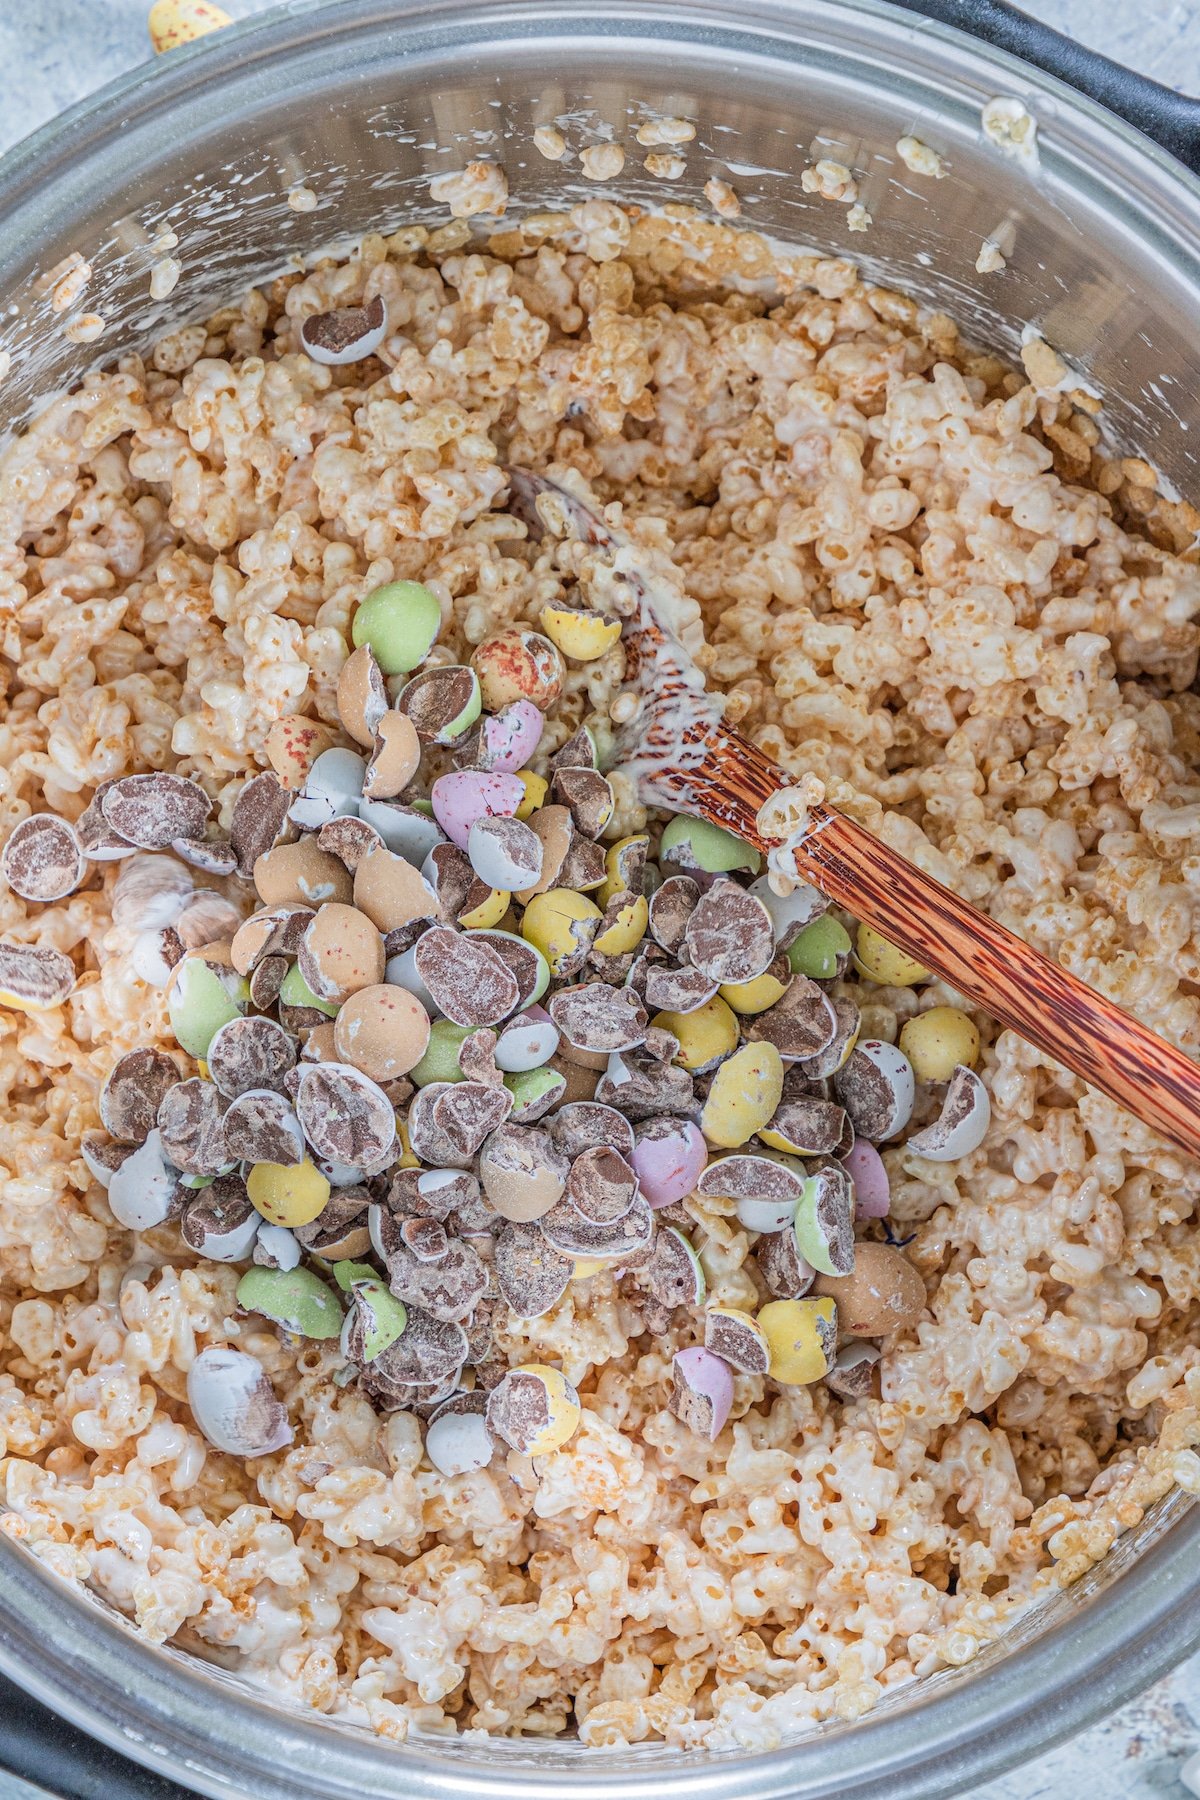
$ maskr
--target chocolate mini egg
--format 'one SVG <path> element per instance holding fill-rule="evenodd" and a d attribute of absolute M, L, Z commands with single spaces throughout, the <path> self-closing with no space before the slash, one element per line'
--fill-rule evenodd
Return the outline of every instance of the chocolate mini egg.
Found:
<path fill-rule="evenodd" d="M 344 1002 L 333 1025 L 334 1044 L 338 1057 L 379 1083 L 387 1083 L 411 1072 L 423 1058 L 430 1041 L 430 1017 L 417 998 L 402 987 L 384 983 L 364 987 Z"/>
<path fill-rule="evenodd" d="M 569 811 L 565 806 L 550 805 L 541 807 L 530 817 L 529 824 L 542 846 L 542 869 L 537 881 L 517 890 L 517 898 L 526 906 L 532 898 L 555 887 L 571 847 L 574 831 Z"/>
<path fill-rule="evenodd" d="M 834 1096 L 845 1109 L 858 1136 L 877 1143 L 898 1135 L 909 1121 L 915 1101 L 915 1082 L 912 1068 L 902 1051 L 886 1041 L 871 1039 L 859 1042 L 833 1080 Z"/>
<path fill-rule="evenodd" d="M 853 1270 L 841 1276 L 820 1274 L 812 1291 L 836 1301 L 839 1328 L 851 1337 L 874 1338 L 913 1327 L 926 1307 L 926 1289 L 921 1275 L 899 1249 L 884 1243 L 860 1241 L 856 1248 Z"/>
<path fill-rule="evenodd" d="M 363 795 L 367 801 L 380 801 L 395 798 L 412 781 L 420 766 L 421 744 L 415 725 L 405 714 L 392 710 L 384 713 L 377 724 L 373 741 L 373 752 L 364 778 Z M 354 655 L 371 654 L 365 646 Z M 367 818 L 360 801 L 360 818 Z"/>
<path fill-rule="evenodd" d="M 382 983 L 385 964 L 384 944 L 380 931 L 368 916 L 356 907 L 331 902 L 320 908 L 306 929 L 299 946 L 298 961 L 301 972 L 310 989 L 321 999 L 342 1003 L 359 990 Z"/>
<path fill-rule="evenodd" d="M 491 888 L 508 892 L 527 888 L 540 880 L 543 862 L 543 846 L 532 828 L 511 816 L 499 817 L 493 816 L 476 820 L 469 829 L 467 853 L 476 876 Z"/>
<path fill-rule="evenodd" d="M 524 798 L 524 786 L 515 775 L 474 770 L 456 770 L 437 778 L 431 790 L 433 812 L 438 824 L 449 839 L 461 849 L 467 850 L 472 824 L 490 816 L 513 816 Z"/>
<path fill-rule="evenodd" d="M 485 1419 L 486 1397 L 481 1391 L 455 1396 L 441 1406 L 426 1428 L 425 1451 L 429 1461 L 441 1475 L 452 1478 L 486 1467 L 491 1460 L 495 1444 Z"/>
<path fill-rule="evenodd" d="M 632 1163 L 643 1195 L 653 1209 L 678 1203 L 694 1192 L 707 1160 L 707 1149 L 703 1134 L 691 1120 L 657 1116 L 636 1126 Z"/>
<path fill-rule="evenodd" d="M 493 713 L 520 699 L 528 700 L 545 713 L 561 695 L 565 670 L 561 656 L 553 644 L 542 634 L 528 630 L 510 629 L 487 639 L 476 648 L 471 660 L 480 680 L 484 707 Z"/>
<path fill-rule="evenodd" d="M 389 709 L 389 697 L 381 669 L 369 645 L 364 644 L 352 652 L 342 668 L 337 685 L 337 703 L 340 719 L 348 735 L 357 743 L 369 749 L 374 746 L 376 732 L 382 719 Z"/>
<path fill-rule="evenodd" d="M 386 306 L 382 297 L 377 295 L 364 305 L 342 307 L 307 316 L 301 323 L 299 333 L 301 344 L 312 360 L 326 366 L 343 366 L 361 361 L 374 354 L 382 342 L 387 330 Z"/>
<path fill-rule="evenodd" d="M 909 1139 L 905 1147 L 908 1151 L 937 1162 L 948 1162 L 969 1154 L 980 1147 L 989 1127 L 991 1115 L 990 1097 L 982 1081 L 971 1069 L 964 1066 L 953 1070 L 939 1118 Z"/>
<path fill-rule="evenodd" d="M 397 709 L 411 719 L 421 741 L 440 745 L 450 745 L 462 738 L 480 716 L 481 700 L 479 680 L 473 669 L 460 665 L 432 667 L 415 676 L 405 685 L 396 702 Z"/>

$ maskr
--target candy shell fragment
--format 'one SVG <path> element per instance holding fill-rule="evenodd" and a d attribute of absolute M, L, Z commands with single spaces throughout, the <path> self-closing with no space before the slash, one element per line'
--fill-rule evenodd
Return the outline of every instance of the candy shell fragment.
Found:
<path fill-rule="evenodd" d="M 808 1385 L 822 1378 L 831 1365 L 836 1349 L 836 1305 L 830 1297 L 774 1300 L 764 1305 L 757 1316 L 757 1321 L 766 1338 L 770 1355 L 770 1376 L 782 1385 Z"/>
<path fill-rule="evenodd" d="M 539 622 L 545 634 L 561 653 L 571 661 L 585 663 L 597 660 L 619 640 L 621 633 L 621 621 L 601 613 L 557 606 L 546 606 L 541 612 Z"/>
<path fill-rule="evenodd" d="M 278 1399 L 264 1370 L 252 1356 L 228 1346 L 209 1346 L 196 1356 L 187 1373 L 187 1396 L 193 1419 L 206 1440 L 220 1451 L 243 1458 L 265 1456 L 286 1447 L 294 1436 L 284 1407 Z"/>
<path fill-rule="evenodd" d="M 485 1419 L 486 1396 L 478 1391 L 456 1396 L 442 1405 L 427 1425 L 425 1439 L 425 1453 L 432 1466 L 445 1477 L 452 1478 L 485 1468 L 490 1463 L 494 1449 L 494 1441 Z"/>
<path fill-rule="evenodd" d="M 958 1067 L 953 1072 L 938 1119 L 908 1139 L 904 1151 L 937 1162 L 949 1162 L 972 1153 L 983 1143 L 991 1120 L 991 1105 L 988 1091 L 978 1076 L 970 1068 Z"/>
<path fill-rule="evenodd" d="M 205 1059 L 212 1039 L 221 1027 L 242 1015 L 249 1000 L 248 984 L 233 971 L 197 956 L 187 958 L 176 967 L 168 996 L 168 1014 L 172 1031 L 182 1049 L 194 1058 Z"/>
<path fill-rule="evenodd" d="M 636 1127 L 631 1160 L 643 1194 L 652 1210 L 675 1204 L 685 1199 L 698 1188 L 707 1159 L 707 1149 L 703 1134 L 692 1120 L 667 1117 L 646 1119 Z"/>
<path fill-rule="evenodd" d="M 155 1129 L 149 1133 L 144 1143 L 121 1163 L 111 1176 L 108 1186 L 108 1204 L 118 1223 L 133 1231 L 145 1231 L 163 1223 L 171 1213 L 178 1185 L 177 1173 L 166 1160 L 159 1131 Z"/>
<path fill-rule="evenodd" d="M 244 1183 L 238 1175 L 220 1176 L 185 1202 L 180 1218 L 180 1234 L 185 1244 L 198 1255 L 213 1261 L 242 1261 L 251 1254 L 263 1218 L 249 1200 Z"/>
<path fill-rule="evenodd" d="M 704 1072 L 715 1067 L 735 1051 L 739 1040 L 739 1029 L 736 1016 L 726 1002 L 716 994 L 687 1012 L 662 1011 L 652 1020 L 655 1026 L 672 1034 L 679 1042 L 675 1060 L 685 1069 L 695 1072 Z"/>
<path fill-rule="evenodd" d="M 746 1043 L 718 1067 L 702 1111 L 700 1126 L 709 1143 L 719 1148 L 735 1148 L 748 1141 L 774 1114 L 782 1095 L 783 1065 L 778 1051 L 771 1043 Z"/>
<path fill-rule="evenodd" d="M 862 1219 L 887 1217 L 890 1209 L 890 1184 L 886 1168 L 877 1149 L 862 1139 L 858 1139 L 847 1154 L 840 1159 L 854 1186 L 857 1218 Z"/>
<path fill-rule="evenodd" d="M 486 1416 L 487 1428 L 520 1454 L 535 1458 L 553 1453 L 569 1441 L 579 1426 L 581 1415 L 580 1401 L 573 1386 L 560 1371 L 543 1364 L 532 1363 L 511 1368 L 488 1397 Z"/>
<path fill-rule="evenodd" d="M 660 852 L 661 859 L 681 869 L 695 869 L 710 873 L 729 873 L 742 870 L 756 875 L 761 863 L 760 854 L 742 840 L 703 819 L 678 816 L 669 822 L 663 831 Z"/>
<path fill-rule="evenodd" d="M 374 747 L 379 726 L 391 706 L 382 671 L 369 645 L 365 644 L 351 653 L 340 672 L 337 687 L 337 701 L 339 717 L 346 732 L 360 746 L 369 749 Z"/>
<path fill-rule="evenodd" d="M 261 1313 L 295 1334 L 310 1339 L 326 1339 L 340 1336 L 343 1324 L 343 1313 L 335 1292 L 312 1271 L 305 1268 L 282 1270 L 255 1266 L 243 1275 L 237 1287 L 237 1303 L 248 1311 Z"/>
<path fill-rule="evenodd" d="M 476 876 L 491 887 L 509 892 L 529 887 L 540 880 L 543 863 L 543 847 L 538 837 L 528 826 L 512 816 L 490 816 L 473 822 L 468 835 L 467 853 Z"/>
<path fill-rule="evenodd" d="M 689 1429 L 710 1442 L 715 1441 L 727 1421 L 733 1400 L 733 1378 L 729 1365 L 711 1351 L 698 1345 L 676 1352 L 672 1365 L 674 1385 L 668 1408 Z"/>
<path fill-rule="evenodd" d="M 544 955 L 552 975 L 564 978 L 580 967 L 602 918 L 599 908 L 584 896 L 568 889 L 552 889 L 532 898 L 526 907 L 521 927 L 523 937 Z"/>
<path fill-rule="evenodd" d="M 422 742 L 443 745 L 455 744 L 469 731 L 479 717 L 481 709 L 481 694 L 479 680 L 474 670 L 462 665 L 432 667 L 413 677 L 402 690 L 396 702 L 397 710 L 410 718 Z"/>
<path fill-rule="evenodd" d="M 524 786 L 515 775 L 474 770 L 455 770 L 438 778 L 433 784 L 431 795 L 434 817 L 448 838 L 461 849 L 468 850 L 471 828 L 478 820 L 494 816 L 514 816 L 524 797 Z"/>
<path fill-rule="evenodd" d="M 656 1233 L 651 1254 L 644 1271 L 644 1278 L 653 1298 L 668 1309 L 683 1305 L 694 1306 L 702 1303 L 706 1292 L 706 1281 L 699 1257 L 685 1236 L 675 1226 L 663 1226 Z"/>
<path fill-rule="evenodd" d="M 842 1166 L 835 1163 L 821 1168 L 806 1178 L 793 1223 L 799 1252 L 813 1268 L 828 1276 L 847 1276 L 854 1267 L 855 1251 L 853 1186 Z"/>
<path fill-rule="evenodd" d="M 879 1346 L 867 1342 L 852 1340 L 842 1346 L 825 1378 L 827 1387 L 839 1398 L 848 1403 L 869 1395 L 874 1384 L 874 1373 L 881 1359 Z"/>
<path fill-rule="evenodd" d="M 394 1296 L 385 1283 L 377 1278 L 358 1278 L 350 1285 L 351 1307 L 343 1332 L 343 1346 L 346 1354 L 360 1364 L 373 1362 L 401 1337 L 408 1324 L 408 1310 L 403 1301 Z"/>
<path fill-rule="evenodd" d="M 493 1207 L 503 1218 L 524 1223 L 540 1218 L 554 1207 L 564 1192 L 569 1166 L 546 1131 L 510 1122 L 500 1125 L 484 1144 L 480 1153 L 479 1174 L 482 1187 Z"/>
<path fill-rule="evenodd" d="M 421 758 L 421 745 L 415 726 L 405 714 L 393 710 L 385 712 L 376 725 L 371 757 L 364 777 L 363 798 L 369 803 L 394 799 L 410 784 L 419 769 Z M 360 818 L 365 822 L 368 817 L 360 800 Z"/>

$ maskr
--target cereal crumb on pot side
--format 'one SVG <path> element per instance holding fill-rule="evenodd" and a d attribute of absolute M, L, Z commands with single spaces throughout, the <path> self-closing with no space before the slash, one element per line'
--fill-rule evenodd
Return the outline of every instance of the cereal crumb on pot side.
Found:
<path fill-rule="evenodd" d="M 154 1641 L 198 1642 L 276 1691 L 399 1739 L 429 1727 L 745 1750 L 866 1709 L 918 1672 L 967 1661 L 1039 1593 L 1078 1576 L 1195 1462 L 1200 1171 L 788 872 L 787 846 L 822 796 L 1185 1046 L 1200 1031 L 1200 936 L 1189 871 L 1200 829 L 1188 772 L 1200 723 L 1196 511 L 1159 495 L 1147 464 L 1105 456 L 1093 397 L 1034 333 L 1014 370 L 841 260 L 781 252 L 730 224 L 737 196 L 713 176 L 705 215 L 673 202 L 658 216 L 597 195 L 565 212 L 508 220 L 504 170 L 484 160 L 433 179 L 434 218 L 257 290 L 51 401 L 0 459 L 0 586 L 12 618 L 0 859 L 0 1260 L 7 1303 L 4 1499 L 26 1544 L 76 1571 Z M 613 746 L 636 710 L 625 680 L 626 572 L 581 535 L 532 528 L 508 511 L 511 463 L 616 507 L 640 557 L 673 571 L 709 687 L 795 781 L 767 810 L 768 860 L 712 826 L 647 810 Z M 636 127 L 651 172 L 677 179 L 694 128 L 669 118 Z M 804 184 L 865 222 L 851 170 L 828 160 Z M 1000 149 L 1031 153 L 1034 121 L 1000 100 L 985 121 Z M 156 299 L 179 277 L 161 242 Z"/>

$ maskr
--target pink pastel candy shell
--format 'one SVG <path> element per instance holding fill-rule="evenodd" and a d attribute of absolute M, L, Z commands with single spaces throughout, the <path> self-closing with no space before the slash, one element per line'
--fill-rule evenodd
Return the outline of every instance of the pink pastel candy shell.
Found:
<path fill-rule="evenodd" d="M 524 785 L 512 774 L 487 772 L 476 770 L 457 770 L 442 776 L 434 782 L 430 796 L 436 821 L 453 843 L 467 851 L 471 825 L 487 816 L 513 816 L 525 798 Z"/>
<path fill-rule="evenodd" d="M 486 762 L 492 772 L 513 773 L 526 765 L 538 746 L 543 732 L 544 719 L 541 711 L 528 699 L 521 698 L 505 706 L 498 714 L 484 718 L 482 731 Z"/>
<path fill-rule="evenodd" d="M 733 1376 L 729 1365 L 720 1357 L 703 1347 L 693 1346 L 677 1352 L 673 1360 L 689 1387 L 708 1401 L 712 1409 L 711 1439 L 715 1440 L 726 1422 L 732 1405 L 734 1390 Z"/>
<path fill-rule="evenodd" d="M 887 1217 L 890 1209 L 890 1187 L 886 1168 L 877 1148 L 860 1138 L 842 1160 L 842 1166 L 853 1181 L 855 1194 L 855 1214 L 858 1219 Z"/>
<path fill-rule="evenodd" d="M 683 1199 L 693 1192 L 707 1161 L 707 1147 L 700 1129 L 690 1121 L 685 1121 L 678 1137 L 663 1139 L 644 1139 L 635 1145 L 631 1161 L 643 1195 L 653 1210 Z"/>

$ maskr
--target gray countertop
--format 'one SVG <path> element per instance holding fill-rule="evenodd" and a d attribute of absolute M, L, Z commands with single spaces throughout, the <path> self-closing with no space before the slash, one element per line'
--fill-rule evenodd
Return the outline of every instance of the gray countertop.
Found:
<path fill-rule="evenodd" d="M 1200 1773 L 1181 1781 L 1181 1766 L 1200 1751 L 1200 1655 L 1099 1726 L 972 1795 L 974 1800 L 1175 1800 L 1200 1794 Z M 0 67 L 5 73 L 4 105 L 0 112 L 0 151 L 66 107 L 149 55 L 146 27 L 148 0 L 0 0 Z M 1182 90 L 1200 93 L 1200 0 L 1137 0 L 1128 6 L 1117 0 L 1026 0 L 1026 10 L 1090 46 Z M 239 21 L 265 9 L 270 0 L 222 0 L 225 10 Z M 6 1796 L 0 1775 L 0 1800 Z"/>

